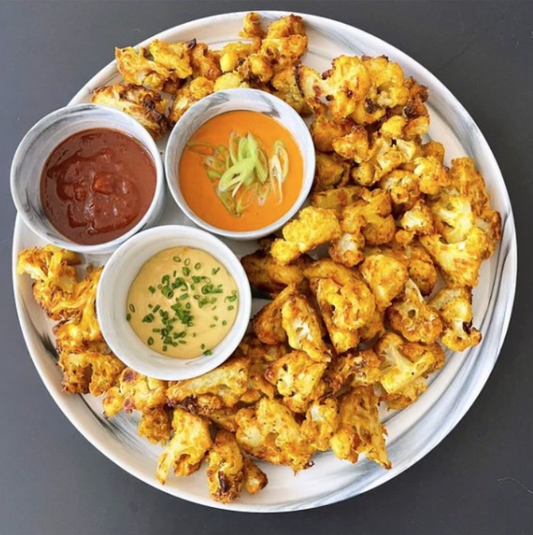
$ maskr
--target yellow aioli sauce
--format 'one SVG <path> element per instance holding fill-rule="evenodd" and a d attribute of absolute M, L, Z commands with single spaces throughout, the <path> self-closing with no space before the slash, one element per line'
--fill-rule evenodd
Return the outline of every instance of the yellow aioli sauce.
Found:
<path fill-rule="evenodd" d="M 239 301 L 236 283 L 223 264 L 208 253 L 198 249 L 186 247 L 176 247 L 160 251 L 143 265 L 133 282 L 128 293 L 126 316 L 133 330 L 146 346 L 166 356 L 180 358 L 193 358 L 209 354 L 226 336 L 235 322 Z"/>

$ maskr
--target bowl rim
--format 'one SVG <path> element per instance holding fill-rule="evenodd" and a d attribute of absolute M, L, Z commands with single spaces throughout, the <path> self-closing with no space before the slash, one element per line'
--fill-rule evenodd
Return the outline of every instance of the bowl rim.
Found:
<path fill-rule="evenodd" d="M 205 97 L 191 106 L 176 123 L 169 136 L 164 156 L 166 182 L 173 199 L 186 216 L 194 223 L 205 230 L 223 237 L 236 240 L 252 240 L 261 238 L 271 234 L 278 230 L 295 215 L 305 202 L 311 190 L 314 180 L 316 161 L 316 154 L 309 129 L 302 117 L 288 104 L 276 96 L 254 88 L 233 88 L 213 93 Z M 193 211 L 183 197 L 179 179 L 179 173 L 170 163 L 171 153 L 181 136 L 185 122 L 182 118 L 192 118 L 211 99 L 220 98 L 219 95 L 227 95 L 230 100 L 237 101 L 244 96 L 252 94 L 260 94 L 262 99 L 267 99 L 283 111 L 281 119 L 273 118 L 289 131 L 300 149 L 304 163 L 304 172 L 299 196 L 294 203 L 281 218 L 266 226 L 255 230 L 247 231 L 235 231 L 225 230 L 206 222 Z M 300 123 L 305 129 L 304 139 L 293 135 L 291 130 L 282 122 L 284 114 L 290 114 L 295 121 Z M 243 107 L 230 110 L 235 111 L 241 110 L 254 111 L 244 102 Z M 223 111 L 202 122 L 200 126 L 209 120 L 229 111 Z M 303 147 L 310 148 L 306 159 Z"/>
<path fill-rule="evenodd" d="M 165 173 L 161 154 L 154 140 L 140 123 L 124 112 L 115 108 L 89 103 L 82 104 L 70 104 L 55 110 L 38 120 L 26 133 L 18 145 L 13 158 L 10 170 L 10 187 L 12 199 L 18 213 L 29 228 L 42 239 L 59 247 L 74 251 L 81 254 L 99 254 L 110 253 L 126 240 L 141 230 L 149 219 L 153 216 L 155 210 L 163 200 L 165 192 Z M 103 110 L 111 116 L 115 115 L 130 124 L 136 133 L 123 132 L 119 127 L 114 129 L 134 138 L 149 153 L 155 166 L 156 178 L 156 186 L 151 203 L 144 215 L 135 226 L 120 236 L 112 240 L 92 245 L 84 245 L 69 240 L 64 236 L 51 224 L 56 234 L 54 236 L 44 233 L 39 226 L 35 224 L 25 211 L 19 195 L 17 167 L 19 162 L 25 155 L 32 142 L 32 137 L 38 133 L 46 122 L 51 121 L 47 129 L 56 122 L 74 111 L 91 114 L 97 110 Z M 142 139 L 138 132 L 146 132 L 146 139 Z M 75 133 L 84 131 L 83 127 Z"/>
<path fill-rule="evenodd" d="M 230 357 L 241 342 L 248 328 L 251 315 L 252 298 L 250 285 L 239 259 L 231 249 L 217 237 L 203 230 L 183 225 L 163 225 L 142 231 L 122 244 L 106 262 L 98 285 L 96 299 L 96 312 L 99 319 L 105 317 L 104 308 L 119 306 L 122 301 L 121 294 L 113 293 L 111 298 L 103 294 L 107 286 L 121 273 L 126 252 L 133 247 L 146 242 L 154 242 L 159 237 L 175 237 L 176 242 L 175 246 L 179 246 L 180 239 L 193 237 L 198 245 L 194 247 L 214 256 L 212 252 L 203 247 L 204 243 L 209 242 L 213 250 L 218 250 L 223 258 L 217 258 L 235 281 L 239 292 L 239 307 L 234 323 L 229 331 L 212 350 L 213 356 L 200 359 L 201 355 L 190 359 L 181 359 L 167 356 L 151 351 L 174 365 L 166 369 L 159 367 L 156 361 L 152 364 L 148 364 L 131 351 L 125 348 L 120 337 L 110 333 L 111 326 L 105 321 L 100 321 L 100 326 L 104 339 L 115 355 L 129 367 L 142 374 L 161 380 L 185 380 L 202 375 L 220 366 Z M 158 251 L 143 259 L 135 267 L 138 272 L 145 263 L 156 254 L 172 246 L 165 243 Z M 225 341 L 233 339 L 222 351 L 217 352 L 217 348 Z M 117 316 L 124 319 L 119 321 L 127 322 L 123 310 Z M 146 345 L 139 339 L 133 342 L 140 347 Z M 231 258 L 232 262 L 225 261 L 224 257 Z M 132 328 L 132 336 L 137 337 Z"/>

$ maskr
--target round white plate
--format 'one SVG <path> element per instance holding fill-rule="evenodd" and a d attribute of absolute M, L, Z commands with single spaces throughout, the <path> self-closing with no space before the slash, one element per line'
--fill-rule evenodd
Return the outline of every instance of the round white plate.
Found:
<path fill-rule="evenodd" d="M 393 467 L 389 472 L 363 458 L 355 465 L 336 459 L 330 452 L 315 456 L 315 466 L 294 476 L 289 468 L 264 465 L 270 484 L 254 497 L 243 493 L 238 501 L 229 505 L 218 504 L 209 497 L 204 469 L 187 478 L 170 477 L 166 485 L 162 487 L 155 478 L 156 460 L 161 449 L 137 436 L 135 416 L 121 414 L 107 421 L 101 416 L 101 401 L 90 396 L 74 396 L 61 393 L 61 375 L 57 365 L 50 323 L 32 298 L 30 278 L 14 276 L 14 289 L 17 308 L 26 344 L 43 381 L 57 404 L 78 430 L 97 448 L 122 468 L 147 483 L 172 495 L 208 506 L 240 511 L 271 512 L 299 510 L 334 503 L 369 490 L 391 479 L 418 461 L 439 443 L 454 427 L 476 399 L 494 366 L 508 327 L 515 292 L 517 261 L 515 229 L 511 206 L 505 184 L 495 159 L 486 141 L 471 117 L 451 93 L 428 71 L 408 56 L 380 39 L 345 24 L 324 18 L 302 14 L 309 38 L 309 47 L 304 62 L 320 71 L 326 70 L 333 58 L 341 54 L 385 56 L 400 63 L 407 76 L 411 75 L 429 88 L 431 123 L 429 135 L 446 146 L 446 162 L 463 155 L 472 156 L 486 180 L 494 208 L 500 211 L 503 224 L 503 239 L 495 255 L 483 265 L 479 284 L 474 293 L 474 322 L 484 335 L 480 345 L 462 354 L 448 354 L 447 364 L 418 401 L 403 411 L 386 415 L 388 434 L 388 450 Z M 205 18 L 178 26 L 152 37 L 167 41 L 181 41 L 195 38 L 215 48 L 237 39 L 245 13 L 233 13 Z M 114 61 L 91 79 L 72 100 L 71 104 L 87 102 L 94 88 L 120 80 Z M 13 267 L 20 249 L 44 244 L 16 217 L 13 251 Z M 189 224 L 168 194 L 168 202 L 161 224 Z M 228 242 L 239 255 L 256 249 L 255 243 Z M 270 21 L 288 13 L 266 11 L 261 13 L 264 20 Z M 105 262 L 105 257 L 86 259 L 92 263 Z"/>

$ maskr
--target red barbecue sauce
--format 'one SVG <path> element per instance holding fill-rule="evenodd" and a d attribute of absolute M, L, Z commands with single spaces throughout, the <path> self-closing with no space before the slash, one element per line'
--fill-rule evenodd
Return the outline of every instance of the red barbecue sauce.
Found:
<path fill-rule="evenodd" d="M 117 238 L 135 226 L 148 210 L 154 196 L 156 184 L 156 169 L 149 152 L 137 141 L 128 135 L 112 129 L 96 128 L 79 132 L 66 139 L 53 150 L 44 167 L 41 179 L 41 200 L 46 216 L 58 231 L 74 242 L 85 245 L 101 244 Z"/>

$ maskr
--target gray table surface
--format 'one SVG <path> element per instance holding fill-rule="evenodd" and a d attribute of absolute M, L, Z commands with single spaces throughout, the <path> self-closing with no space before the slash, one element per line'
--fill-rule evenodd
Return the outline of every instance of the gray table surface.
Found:
<path fill-rule="evenodd" d="M 0 311 L 0 534 L 104 533 L 258 534 L 385 533 L 426 534 L 462 533 L 533 533 L 533 494 L 532 427 L 533 330 L 531 326 L 533 247 L 526 231 L 531 225 L 533 186 L 533 4 L 509 2 L 441 3 L 437 2 L 245 1 L 193 1 L 174 2 L 91 2 L 0 2 L 0 228 L 2 297 Z M 519 279 L 514 311 L 508 335 L 495 370 L 472 409 L 442 444 L 411 469 L 380 488 L 345 502 L 317 510 L 291 514 L 245 515 L 205 508 L 176 499 L 145 485 L 120 469 L 89 444 L 63 416 L 41 382 L 24 345 L 12 298 L 10 255 L 15 211 L 8 191 L 9 166 L 17 144 L 34 122 L 54 109 L 63 106 L 92 75 L 111 60 L 114 46 L 133 44 L 171 26 L 216 13 L 262 8 L 318 13 L 351 24 L 380 37 L 408 53 L 436 74 L 468 109 L 487 138 L 499 162 L 510 193 L 519 235 Z"/>

